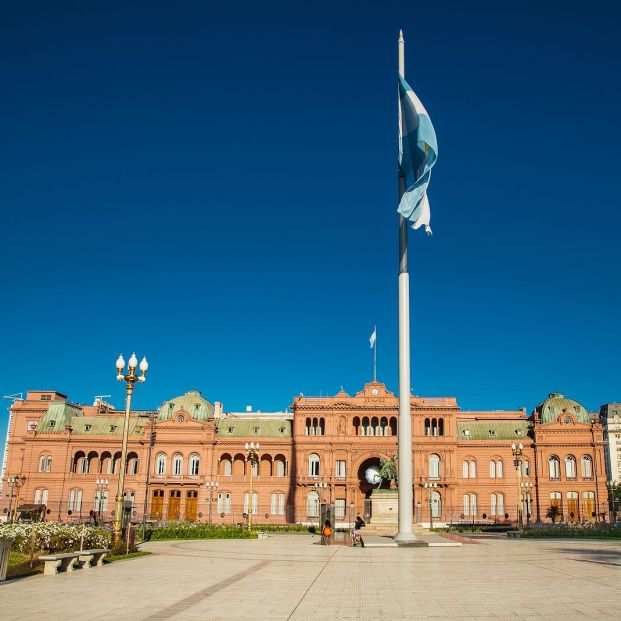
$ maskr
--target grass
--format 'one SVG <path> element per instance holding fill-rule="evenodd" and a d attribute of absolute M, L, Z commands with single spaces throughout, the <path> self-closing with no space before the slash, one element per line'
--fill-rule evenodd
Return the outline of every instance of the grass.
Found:
<path fill-rule="evenodd" d="M 256 530 L 249 531 L 244 528 L 230 526 L 210 525 L 190 525 L 181 523 L 179 524 L 171 524 L 160 527 L 152 527 L 146 530 L 144 541 L 156 541 L 186 539 L 256 539 L 258 535 Z"/>
<path fill-rule="evenodd" d="M 552 538 L 575 539 L 621 539 L 621 528 L 601 527 L 582 528 L 578 527 L 551 527 L 545 527 L 529 528 L 521 530 L 521 537 L 526 538 Z"/>
<path fill-rule="evenodd" d="M 10 551 L 7 573 L 7 578 L 23 577 L 36 574 L 43 572 L 43 563 L 38 561 L 38 554 L 33 559 L 33 566 L 30 568 L 30 559 L 29 555 L 13 551 Z"/>
<path fill-rule="evenodd" d="M 129 554 L 119 555 L 113 555 L 109 556 L 104 559 L 104 563 L 108 563 L 113 562 L 135 558 L 152 554 L 151 552 L 145 551 L 139 551 L 135 552 L 130 552 Z"/>

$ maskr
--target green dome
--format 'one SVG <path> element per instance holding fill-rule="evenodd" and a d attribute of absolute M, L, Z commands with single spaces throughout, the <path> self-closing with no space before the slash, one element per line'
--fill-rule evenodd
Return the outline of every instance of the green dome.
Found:
<path fill-rule="evenodd" d="M 536 407 L 536 411 L 539 415 L 540 420 L 542 424 L 555 423 L 562 414 L 571 414 L 579 423 L 590 424 L 590 415 L 584 406 L 575 400 L 567 398 L 561 393 L 549 393 L 549 397 Z"/>
<path fill-rule="evenodd" d="M 183 395 L 164 402 L 160 405 L 158 420 L 171 420 L 177 413 L 184 412 L 189 414 L 190 418 L 197 420 L 206 420 L 214 417 L 214 405 L 201 396 L 200 392 L 196 390 L 190 390 Z"/>

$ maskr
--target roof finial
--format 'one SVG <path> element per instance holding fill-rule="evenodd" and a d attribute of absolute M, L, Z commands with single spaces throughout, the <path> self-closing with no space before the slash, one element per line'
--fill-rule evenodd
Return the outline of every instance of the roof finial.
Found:
<path fill-rule="evenodd" d="M 399 37 L 398 42 L 404 42 L 403 31 L 401 28 L 399 32 Z"/>

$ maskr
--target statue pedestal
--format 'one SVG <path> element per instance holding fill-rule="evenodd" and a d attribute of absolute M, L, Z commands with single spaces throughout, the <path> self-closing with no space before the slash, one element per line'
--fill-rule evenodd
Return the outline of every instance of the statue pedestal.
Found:
<path fill-rule="evenodd" d="M 398 490 L 394 489 L 374 489 L 371 495 L 371 518 L 370 523 L 373 525 L 393 525 L 397 528 L 398 522 Z"/>

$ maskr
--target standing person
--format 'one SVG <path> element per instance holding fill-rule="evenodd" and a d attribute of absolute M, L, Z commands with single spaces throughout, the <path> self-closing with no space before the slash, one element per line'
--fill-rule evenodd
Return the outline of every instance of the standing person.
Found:
<path fill-rule="evenodd" d="M 355 521 L 354 530 L 352 534 L 353 541 L 359 540 L 363 549 L 365 544 L 361 534 L 361 530 L 365 525 L 365 521 L 358 514 Z"/>
<path fill-rule="evenodd" d="M 331 522 L 327 519 L 326 519 L 322 528 L 321 535 L 321 545 L 329 545 L 329 539 L 332 533 Z"/>

